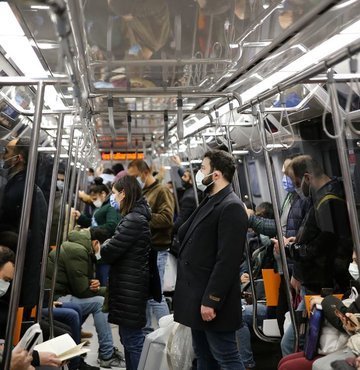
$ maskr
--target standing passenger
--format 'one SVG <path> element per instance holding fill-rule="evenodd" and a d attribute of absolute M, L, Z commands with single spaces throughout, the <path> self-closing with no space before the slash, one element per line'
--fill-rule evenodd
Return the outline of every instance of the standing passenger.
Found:
<path fill-rule="evenodd" d="M 117 225 L 120 220 L 120 213 L 110 204 L 110 189 L 103 183 L 103 179 L 97 176 L 94 181 L 94 185 L 90 186 L 89 192 L 92 202 L 96 209 L 91 218 L 85 215 L 76 210 L 73 213 L 77 221 L 77 224 L 83 227 L 90 227 L 93 229 L 99 227 L 104 230 L 107 230 L 109 239 L 114 233 Z M 96 275 L 102 286 L 106 286 L 107 284 L 109 273 L 109 265 L 105 264 L 101 261 L 97 261 L 96 270 Z"/>
<path fill-rule="evenodd" d="M 20 221 L 22 212 L 28 159 L 29 153 L 30 139 L 26 138 L 19 138 L 10 141 L 6 146 L 3 158 L 3 166 L 8 181 L 5 187 L 3 200 L 0 217 L 1 230 L 19 232 Z M 39 285 L 42 255 L 45 233 L 47 214 L 47 205 L 43 194 L 39 187 L 35 184 L 30 217 L 25 259 L 20 300 L 20 305 L 30 309 L 38 303 Z"/>
<path fill-rule="evenodd" d="M 144 334 L 142 330 L 146 323 L 146 305 L 149 295 L 149 257 L 151 236 L 149 224 L 151 217 L 151 211 L 146 201 L 142 195 L 141 189 L 135 178 L 130 176 L 125 176 L 113 185 L 113 192 L 118 203 L 123 217 L 116 230 L 115 235 L 101 247 L 101 257 L 105 262 L 110 264 L 109 293 L 109 322 L 119 325 L 120 338 L 125 350 L 126 370 L 137 370 L 144 340 Z"/>
<path fill-rule="evenodd" d="M 205 154 L 201 168 L 196 177 L 197 186 L 201 190 L 205 190 L 207 196 L 188 220 L 179 230 L 179 237 L 181 244 L 178 260 L 178 272 L 174 298 L 174 317 L 176 321 L 190 327 L 192 331 L 193 345 L 197 359 L 197 369 L 207 369 L 240 370 L 244 368 L 238 352 L 235 334 L 241 323 L 241 309 L 239 275 L 240 264 L 243 254 L 248 222 L 246 213 L 240 200 L 232 190 L 231 183 L 235 170 L 235 165 L 231 156 L 223 151 L 216 150 Z"/>
<path fill-rule="evenodd" d="M 348 267 L 352 257 L 352 243 L 343 185 L 338 179 L 327 176 L 320 165 L 311 156 L 303 155 L 293 159 L 285 171 L 293 180 L 296 186 L 301 189 L 303 196 L 312 198 L 313 204 L 303 221 L 296 237 L 285 239 L 286 248 L 294 262 L 293 276 L 291 283 L 295 289 L 301 291 L 301 296 L 321 294 L 321 288 L 331 288 L 336 292 L 343 293 L 348 289 L 350 278 Z M 284 334 L 281 344 L 283 356 L 292 353 L 294 337 L 291 326 Z M 279 243 L 275 242 L 275 246 L 277 249 Z"/>
<path fill-rule="evenodd" d="M 163 288 L 163 281 L 165 266 L 168 255 L 168 251 L 171 245 L 174 212 L 175 204 L 171 193 L 167 187 L 160 184 L 152 175 L 149 167 L 144 160 L 133 160 L 128 167 L 128 174 L 137 178 L 143 193 L 151 208 L 152 215 L 150 223 L 151 232 L 152 236 L 151 241 L 151 246 L 153 251 L 157 252 L 157 261 L 161 285 Z M 164 316 L 169 314 L 169 309 L 163 296 L 160 304 L 153 299 L 149 300 L 147 316 L 148 320 L 146 327 L 151 328 L 151 318 L 153 312 L 157 320 Z"/>

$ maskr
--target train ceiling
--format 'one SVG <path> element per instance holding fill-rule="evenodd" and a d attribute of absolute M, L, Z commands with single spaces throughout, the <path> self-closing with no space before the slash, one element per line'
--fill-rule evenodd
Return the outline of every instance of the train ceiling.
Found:
<path fill-rule="evenodd" d="M 19 24 L 11 23 L 3 8 L 0 12 L 7 22 L 5 31 L 0 27 L 0 52 L 10 63 L 12 70 L 24 75 L 38 77 L 72 75 L 75 85 L 48 89 L 46 103 L 49 108 L 63 108 L 74 105 L 74 96 L 86 108 L 91 124 L 95 129 L 99 148 L 103 150 L 112 149 L 130 151 L 143 147 L 142 142 L 164 142 L 165 121 L 168 116 L 170 137 L 177 134 L 177 108 L 180 103 L 184 113 L 184 137 L 193 135 L 206 126 L 214 129 L 222 122 L 231 122 L 233 134 L 239 147 L 247 146 L 252 124 L 251 111 L 246 114 L 228 113 L 229 107 L 235 109 L 242 103 L 251 103 L 260 94 L 313 66 L 341 49 L 352 45 L 360 39 L 360 2 L 351 0 L 342 1 L 326 0 L 215 0 L 116 0 L 40 1 L 9 1 L 8 3 Z M 305 82 L 301 85 L 285 92 L 284 105 L 289 108 L 298 107 L 284 121 L 276 110 L 269 117 L 280 134 L 287 135 L 289 131 L 285 126 L 290 122 L 297 122 L 322 113 L 321 98 L 324 90 Z M 275 95 L 266 101 L 266 107 L 280 108 L 280 97 Z M 63 50 L 65 41 L 72 55 L 65 59 Z M 347 72 L 349 67 L 342 65 L 339 72 Z M 13 50 L 15 45 L 23 45 L 21 50 Z M 34 92 L 27 92 L 32 102 Z M 213 107 L 220 112 L 218 119 Z"/>

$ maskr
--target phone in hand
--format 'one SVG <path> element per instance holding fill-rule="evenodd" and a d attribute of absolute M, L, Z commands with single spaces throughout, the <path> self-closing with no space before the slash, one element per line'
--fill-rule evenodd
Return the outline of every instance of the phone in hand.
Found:
<path fill-rule="evenodd" d="M 337 317 L 346 321 L 346 323 L 355 328 L 358 326 L 358 323 L 353 321 L 354 320 L 347 316 L 346 315 L 336 308 L 335 308 L 334 312 Z"/>

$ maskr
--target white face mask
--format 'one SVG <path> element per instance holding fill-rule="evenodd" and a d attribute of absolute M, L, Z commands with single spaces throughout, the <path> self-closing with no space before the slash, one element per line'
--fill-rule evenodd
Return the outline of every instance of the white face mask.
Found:
<path fill-rule="evenodd" d="M 99 199 L 98 199 L 94 201 L 93 202 L 93 203 L 96 208 L 100 208 L 102 206 L 103 202 Z"/>
<path fill-rule="evenodd" d="M 95 254 L 96 260 L 100 260 L 101 258 L 101 252 L 100 251 L 96 253 Z"/>
<path fill-rule="evenodd" d="M 94 176 L 88 176 L 88 183 L 92 183 L 94 180 Z"/>
<path fill-rule="evenodd" d="M 215 182 L 213 181 L 207 185 L 203 184 L 203 180 L 207 177 L 212 175 L 214 172 L 211 173 L 207 175 L 205 175 L 199 170 L 196 175 L 196 183 L 197 187 L 199 190 L 204 192 L 207 188 L 209 186 L 213 184 Z"/>
<path fill-rule="evenodd" d="M 57 187 L 59 191 L 63 191 L 64 187 L 64 181 L 58 180 L 57 181 Z"/>
<path fill-rule="evenodd" d="M 354 280 L 358 280 L 359 276 L 359 271 L 357 263 L 352 262 L 352 263 L 349 264 L 349 266 L 348 270 L 350 274 L 353 278 Z"/>
<path fill-rule="evenodd" d="M 2 279 L 0 279 L 0 297 L 4 296 L 6 293 L 10 285 L 10 282 L 8 282 Z"/>

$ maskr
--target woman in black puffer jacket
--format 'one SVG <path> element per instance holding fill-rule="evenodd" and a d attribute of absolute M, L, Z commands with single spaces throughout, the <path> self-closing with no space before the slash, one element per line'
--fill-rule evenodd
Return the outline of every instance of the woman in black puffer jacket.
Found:
<path fill-rule="evenodd" d="M 103 244 L 101 248 L 101 258 L 110 265 L 109 284 L 109 322 L 119 325 L 119 332 L 125 352 L 126 366 L 128 370 L 137 369 L 144 341 L 144 336 L 142 329 L 146 323 L 146 303 L 149 296 L 149 271 L 150 233 L 149 222 L 151 218 L 151 211 L 146 201 L 142 196 L 141 189 L 135 177 L 125 176 L 113 185 L 113 191 L 116 200 L 120 206 L 120 211 L 123 217 L 116 229 L 114 236 Z"/>

